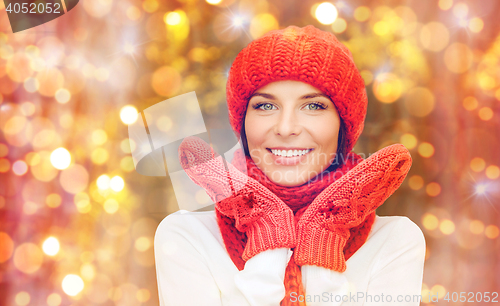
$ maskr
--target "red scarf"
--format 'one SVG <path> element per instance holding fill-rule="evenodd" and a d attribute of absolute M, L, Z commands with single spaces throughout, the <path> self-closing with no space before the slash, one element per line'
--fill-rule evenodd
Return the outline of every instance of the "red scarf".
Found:
<path fill-rule="evenodd" d="M 300 186 L 288 187 L 276 185 L 258 168 L 250 157 L 245 157 L 240 148 L 235 154 L 232 164 L 238 169 L 243 172 L 247 167 L 247 174 L 269 189 L 289 206 L 295 214 L 295 216 L 297 222 L 309 204 L 327 187 L 363 160 L 360 156 L 353 152 L 347 154 L 344 165 L 332 172 L 325 171 L 305 184 Z M 224 216 L 215 209 L 219 226 L 225 246 L 233 262 L 239 270 L 243 270 L 245 262 L 242 258 L 242 254 L 247 242 L 247 238 L 245 232 L 240 232 L 235 228 L 234 219 Z M 344 256 L 346 261 L 363 245 L 369 234 L 375 218 L 375 212 L 373 212 L 358 226 L 350 229 L 350 236 L 344 248 Z M 292 303 L 290 297 L 291 292 L 295 292 L 299 295 L 305 295 L 302 283 L 301 272 L 300 268 L 294 261 L 292 256 L 286 269 L 284 282 L 286 290 L 286 295 L 280 305 L 305 305 L 305 302 L 298 302 Z"/>

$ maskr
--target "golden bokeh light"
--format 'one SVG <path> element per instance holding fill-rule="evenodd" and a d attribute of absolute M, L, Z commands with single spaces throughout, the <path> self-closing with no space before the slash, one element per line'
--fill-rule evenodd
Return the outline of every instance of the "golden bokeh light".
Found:
<path fill-rule="evenodd" d="M 460 43 L 454 43 L 446 48 L 444 55 L 444 61 L 447 68 L 450 71 L 458 74 L 466 72 L 471 67 L 473 60 L 473 53 L 467 45 Z"/>
<path fill-rule="evenodd" d="M 141 16 L 141 10 L 135 6 L 131 5 L 127 10 L 126 13 L 127 17 L 131 20 L 138 20 Z"/>
<path fill-rule="evenodd" d="M 125 156 L 127 157 L 123 157 L 120 162 L 120 167 L 123 171 L 127 172 L 131 172 L 135 170 L 133 159 L 131 156 Z"/>
<path fill-rule="evenodd" d="M 432 230 L 437 229 L 439 225 L 439 221 L 437 217 L 434 215 L 430 213 L 427 213 L 423 215 L 422 219 L 422 223 L 424 227 L 428 230 Z"/>
<path fill-rule="evenodd" d="M 14 135 L 19 133 L 23 131 L 24 127 L 26 126 L 27 120 L 24 116 L 13 116 L 13 117 L 7 120 L 4 125 L 3 132 L 6 134 L 10 135 Z"/>
<path fill-rule="evenodd" d="M 500 232 L 499 228 L 495 225 L 488 225 L 485 229 L 485 231 L 484 231 L 487 238 L 492 239 L 496 239 L 499 235 Z"/>
<path fill-rule="evenodd" d="M 5 262 L 10 259 L 13 253 L 14 249 L 14 243 L 9 234 L 4 232 L 0 232 L 0 264 Z"/>
<path fill-rule="evenodd" d="M 103 206 L 104 210 L 109 214 L 113 214 L 117 212 L 119 208 L 119 202 L 114 199 L 108 199 L 104 202 Z"/>
<path fill-rule="evenodd" d="M 404 133 L 400 138 L 400 143 L 410 150 L 416 147 L 416 146 L 418 142 L 417 138 L 412 134 L 408 133 Z"/>
<path fill-rule="evenodd" d="M 338 16 L 338 11 L 337 9 L 332 3 L 328 2 L 324 2 L 320 4 L 316 7 L 315 13 L 315 17 L 321 24 L 328 25 L 334 23 Z"/>
<path fill-rule="evenodd" d="M 470 168 L 475 172 L 480 172 L 484 170 L 486 166 L 485 160 L 481 158 L 477 157 L 476 157 L 472 159 L 470 163 Z"/>
<path fill-rule="evenodd" d="M 4 158 L 0 158 L 0 173 L 5 173 L 9 171 L 11 165 L 8 159 Z"/>
<path fill-rule="evenodd" d="M 81 165 L 77 164 L 73 164 L 73 165 L 62 171 L 61 173 L 59 182 L 65 191 L 71 194 L 76 194 L 86 189 L 88 185 L 89 181 L 89 174 L 86 168 Z"/>
<path fill-rule="evenodd" d="M 447 219 L 445 219 L 440 222 L 439 227 L 440 230 L 443 234 L 448 235 L 452 234 L 455 230 L 455 225 L 452 220 Z"/>
<path fill-rule="evenodd" d="M 446 288 L 443 286 L 439 284 L 437 284 L 433 286 L 430 291 L 432 296 L 435 296 L 444 297 L 447 292 Z M 432 306 L 432 304 L 430 304 L 428 305 Z"/>
<path fill-rule="evenodd" d="M 491 165 L 487 167 L 485 172 L 486 176 L 490 179 L 496 179 L 500 177 L 500 169 L 498 166 L 494 165 Z"/>
<path fill-rule="evenodd" d="M 134 151 L 136 147 L 136 146 L 135 142 L 131 139 L 126 138 L 120 142 L 120 146 L 121 150 L 125 153 L 130 153 Z"/>
<path fill-rule="evenodd" d="M 426 188 L 426 192 L 429 196 L 434 197 L 438 196 L 441 192 L 441 188 L 440 184 L 439 184 L 435 182 L 430 182 L 432 183 L 427 184 Z"/>
<path fill-rule="evenodd" d="M 109 176 L 104 174 L 104 175 L 99 176 L 96 182 L 99 189 L 104 190 L 108 189 L 110 186 L 110 182 L 111 180 Z"/>
<path fill-rule="evenodd" d="M 418 147 L 418 151 L 421 156 L 425 158 L 429 158 L 433 156 L 434 154 L 434 146 L 431 144 L 427 142 L 422 142 Z"/>
<path fill-rule="evenodd" d="M 457 18 L 462 19 L 466 18 L 469 12 L 469 8 L 467 4 L 462 2 L 458 3 L 453 6 L 453 13 Z"/>
<path fill-rule="evenodd" d="M 482 19 L 477 17 L 470 19 L 468 26 L 471 31 L 475 33 L 477 33 L 481 32 L 484 26 L 484 23 Z"/>
<path fill-rule="evenodd" d="M 23 103 L 22 103 L 20 107 L 21 111 L 22 112 L 24 116 L 31 116 L 35 113 L 36 109 L 35 105 L 31 102 L 27 101 Z"/>
<path fill-rule="evenodd" d="M 391 26 L 387 21 L 383 20 L 376 22 L 373 27 L 373 31 L 376 35 L 381 36 L 383 36 L 389 34 L 391 31 Z"/>
<path fill-rule="evenodd" d="M 374 93 L 376 97 L 380 102 L 387 103 L 392 103 L 399 99 L 402 93 L 403 89 L 403 85 L 400 79 L 395 74 L 389 73 L 382 73 L 377 75 L 374 82 L 373 87 Z"/>
<path fill-rule="evenodd" d="M 134 106 L 130 105 L 125 105 L 127 106 L 122 107 L 120 111 L 120 118 L 123 123 L 128 125 L 133 123 L 137 120 L 139 115 L 137 110 Z"/>
<path fill-rule="evenodd" d="M 483 107 L 479 110 L 478 114 L 480 119 L 484 121 L 488 121 L 488 120 L 492 119 L 494 114 L 491 108 L 487 107 Z"/>
<path fill-rule="evenodd" d="M 94 265 L 90 263 L 85 263 L 81 265 L 80 271 L 81 275 L 84 279 L 89 281 L 95 278 L 96 274 L 96 269 Z"/>
<path fill-rule="evenodd" d="M 269 31 L 274 30 L 279 28 L 279 24 L 275 17 L 271 14 L 267 13 L 263 13 L 263 14 L 256 15 L 256 16 L 252 18 L 250 25 L 250 33 L 253 38 L 258 38 L 263 35 Z"/>
<path fill-rule="evenodd" d="M 108 139 L 107 134 L 104 130 L 100 129 L 96 129 L 98 130 L 94 130 L 91 135 L 92 142 L 96 145 L 100 145 L 104 144 L 107 140 Z"/>
<path fill-rule="evenodd" d="M 223 1 L 221 0 L 207 0 L 205 1 L 209 4 L 216 5 L 221 3 Z"/>
<path fill-rule="evenodd" d="M 38 211 L 39 207 L 38 203 L 37 203 L 30 201 L 25 201 L 23 205 L 23 213 L 27 215 L 33 215 Z"/>
<path fill-rule="evenodd" d="M 118 192 L 119 192 L 124 189 L 125 184 L 123 178 L 122 178 L 119 176 L 115 176 L 110 180 L 109 185 L 109 186 L 113 191 Z"/>
<path fill-rule="evenodd" d="M 139 251 L 140 252 L 144 252 L 148 250 L 152 245 L 152 244 L 151 240 L 148 237 L 142 236 L 135 240 L 135 244 L 134 245 L 135 249 Z"/>
<path fill-rule="evenodd" d="M 447 10 L 451 8 L 453 4 L 453 0 L 439 0 L 438 5 L 441 10 Z"/>
<path fill-rule="evenodd" d="M 422 188 L 424 184 L 424 180 L 421 176 L 417 175 L 414 175 L 410 177 L 408 181 L 409 185 L 410 188 L 414 190 L 418 190 Z"/>
<path fill-rule="evenodd" d="M 474 234 L 482 234 L 484 230 L 484 225 L 482 221 L 478 220 L 472 220 L 469 225 L 469 227 L 470 231 Z"/>
<path fill-rule="evenodd" d="M 60 245 L 59 241 L 56 237 L 50 236 L 52 237 L 48 237 L 43 243 L 42 248 L 45 254 L 49 255 L 50 256 L 54 256 L 58 253 L 60 249 Z"/>
<path fill-rule="evenodd" d="M 52 208 L 56 208 L 60 206 L 62 202 L 62 199 L 60 195 L 56 193 L 52 193 L 47 196 L 45 202 L 48 207 Z"/>
<path fill-rule="evenodd" d="M 146 0 L 142 2 L 142 6 L 145 11 L 149 13 L 153 13 L 154 12 L 158 9 L 159 5 L 159 2 L 156 0 Z"/>
<path fill-rule="evenodd" d="M 25 155 L 25 157 L 26 163 L 31 166 L 33 166 L 38 165 L 41 161 L 41 159 L 40 154 L 39 154 L 36 152 L 30 152 Z"/>
<path fill-rule="evenodd" d="M 107 150 L 103 148 L 97 148 L 93 150 L 90 157 L 91 157 L 91 159 L 94 164 L 101 165 L 105 163 L 108 161 L 109 155 Z"/>
<path fill-rule="evenodd" d="M 20 160 L 17 161 L 12 164 L 12 170 L 15 175 L 20 176 L 25 175 L 28 170 L 28 166 L 24 161 Z"/>
<path fill-rule="evenodd" d="M 420 40 L 424 48 L 434 52 L 438 52 L 444 49 L 448 45 L 449 41 L 449 36 L 450 38 L 449 32 L 446 26 L 439 22 L 430 22 L 422 27 L 420 31 Z"/>
<path fill-rule="evenodd" d="M 56 293 L 51 293 L 47 298 L 47 300 L 46 301 L 48 306 L 57 306 L 61 305 L 62 301 L 62 299 L 60 295 Z"/>
<path fill-rule="evenodd" d="M 355 20 L 359 22 L 363 22 L 369 19 L 371 15 L 371 10 L 369 7 L 363 6 L 359 6 L 361 7 L 357 7 L 354 12 L 354 16 Z"/>
<path fill-rule="evenodd" d="M 169 25 L 173 25 L 172 26 L 180 24 L 182 19 L 179 13 L 177 12 L 169 12 L 165 14 L 164 18 L 164 22 Z"/>
<path fill-rule="evenodd" d="M 36 78 L 39 85 L 38 91 L 41 95 L 49 97 L 53 97 L 59 89 L 63 87 L 64 81 L 64 76 L 59 69 L 55 68 L 49 68 L 42 71 L 37 74 Z"/>
<path fill-rule="evenodd" d="M 71 155 L 68 150 L 62 147 L 56 149 L 51 153 L 50 158 L 51 164 L 52 164 L 54 168 L 61 170 L 68 168 L 71 162 Z"/>
<path fill-rule="evenodd" d="M 347 28 L 347 23 L 345 19 L 341 18 L 337 18 L 332 24 L 332 29 L 334 33 L 339 34 L 344 32 Z"/>
<path fill-rule="evenodd" d="M 23 243 L 16 248 L 14 253 L 13 260 L 15 267 L 22 272 L 27 274 L 31 274 L 39 270 L 43 262 L 43 254 L 39 247 L 35 244 L 31 243 Z"/>
<path fill-rule="evenodd" d="M 182 80 L 181 76 L 177 70 L 170 66 L 162 66 L 155 71 L 151 79 L 151 85 L 154 91 L 158 94 L 162 96 L 171 96 L 176 94 L 180 88 Z M 165 85 L 168 84 L 168 86 Z"/>
<path fill-rule="evenodd" d="M 428 89 L 424 87 L 417 87 L 410 90 L 407 94 L 405 98 L 405 105 L 409 113 L 417 117 L 424 117 L 433 111 L 435 104 L 435 99 L 433 93 Z"/>
<path fill-rule="evenodd" d="M 84 192 L 80 192 L 75 195 L 73 201 L 76 207 L 78 212 L 83 214 L 87 213 L 91 211 L 92 207 L 89 196 Z"/>
<path fill-rule="evenodd" d="M 466 110 L 471 111 L 477 108 L 478 106 L 478 102 L 476 98 L 472 96 L 467 96 L 463 101 L 463 105 Z"/>
<path fill-rule="evenodd" d="M 150 299 L 151 295 L 149 290 L 145 288 L 144 288 L 137 290 L 136 296 L 137 300 L 142 303 L 145 303 Z"/>
<path fill-rule="evenodd" d="M 20 291 L 22 292 L 18 292 L 15 297 L 15 301 L 16 305 L 23 306 L 29 305 L 31 298 L 29 293 L 25 291 Z"/>
<path fill-rule="evenodd" d="M 79 294 L 84 288 L 84 283 L 80 276 L 73 274 L 69 274 L 64 277 L 64 278 L 62 282 L 62 288 L 65 293 L 70 296 L 75 296 Z"/>
<path fill-rule="evenodd" d="M 57 102 L 61 104 L 65 104 L 69 102 L 71 98 L 71 94 L 69 90 L 62 88 L 60 89 L 58 89 L 55 93 L 55 98 Z"/>

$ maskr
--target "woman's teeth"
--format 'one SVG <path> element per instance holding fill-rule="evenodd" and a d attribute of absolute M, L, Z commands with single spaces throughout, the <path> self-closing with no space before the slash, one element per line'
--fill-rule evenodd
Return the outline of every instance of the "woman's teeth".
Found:
<path fill-rule="evenodd" d="M 297 150 L 277 150 L 271 149 L 271 151 L 274 155 L 278 156 L 291 157 L 301 156 L 306 154 L 312 150 L 313 149 Z"/>

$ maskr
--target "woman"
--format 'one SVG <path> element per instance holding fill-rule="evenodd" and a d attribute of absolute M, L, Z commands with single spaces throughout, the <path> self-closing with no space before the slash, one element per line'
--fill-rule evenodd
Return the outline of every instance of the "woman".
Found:
<path fill-rule="evenodd" d="M 195 138 L 185 139 L 179 149 L 179 156 L 184 169 L 193 181 L 204 188 L 216 204 L 214 212 L 178 212 L 165 218 L 158 227 L 155 239 L 155 249 L 160 305 L 383 305 L 390 302 L 399 305 L 419 305 L 426 242 L 420 229 L 406 217 L 379 217 L 374 212 L 402 183 L 411 165 L 411 156 L 401 144 L 382 149 L 365 160 L 351 151 L 362 130 L 367 106 L 367 99 L 363 81 L 353 62 L 350 52 L 333 35 L 309 26 L 302 28 L 291 26 L 285 29 L 272 31 L 251 43 L 239 53 L 230 70 L 227 86 L 227 99 L 231 126 L 242 141 L 245 153 L 239 152 L 226 170 L 221 157 L 215 155 L 205 143 Z"/>

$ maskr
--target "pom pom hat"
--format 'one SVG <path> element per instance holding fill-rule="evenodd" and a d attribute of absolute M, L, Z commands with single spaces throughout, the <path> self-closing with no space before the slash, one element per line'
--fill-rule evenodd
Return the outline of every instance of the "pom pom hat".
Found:
<path fill-rule="evenodd" d="M 333 34 L 319 30 L 311 25 L 302 28 L 291 26 L 281 30 L 274 30 L 253 41 L 238 54 L 230 69 L 226 89 L 229 119 L 235 133 L 239 138 L 250 96 L 258 89 L 272 82 L 284 80 L 293 80 L 307 83 L 317 88 L 327 95 L 333 102 L 341 119 L 344 123 L 346 152 L 351 151 L 363 129 L 367 108 L 367 97 L 363 80 L 354 62 L 350 52 Z"/>

